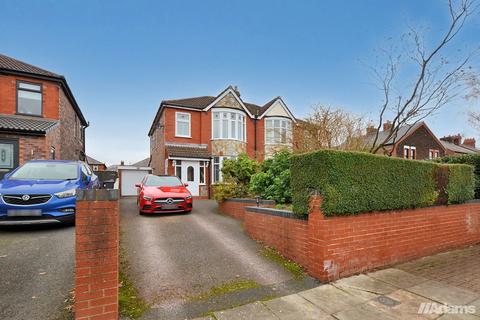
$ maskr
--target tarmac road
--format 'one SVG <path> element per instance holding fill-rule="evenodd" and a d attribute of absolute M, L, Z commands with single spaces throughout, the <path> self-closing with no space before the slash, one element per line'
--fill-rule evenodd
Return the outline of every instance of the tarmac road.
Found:
<path fill-rule="evenodd" d="M 13 229 L 4 227 L 0 229 L 0 319 L 16 320 L 35 319 L 49 320 L 58 319 L 63 315 L 64 301 L 74 286 L 74 227 L 69 227 L 26 227 Z"/>

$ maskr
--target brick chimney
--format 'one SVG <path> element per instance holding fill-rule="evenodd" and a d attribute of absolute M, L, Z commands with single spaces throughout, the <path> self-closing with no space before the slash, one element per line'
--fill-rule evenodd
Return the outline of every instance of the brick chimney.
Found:
<path fill-rule="evenodd" d="M 387 120 L 384 124 L 383 122 L 383 131 L 388 131 L 392 128 L 392 124 L 391 121 Z"/>
<path fill-rule="evenodd" d="M 367 130 L 367 134 L 373 134 L 377 132 L 377 130 L 373 125 L 369 125 L 366 130 Z"/>
<path fill-rule="evenodd" d="M 463 145 L 473 148 L 477 147 L 476 146 L 476 142 L 475 138 L 465 138 L 463 144 Z"/>
<path fill-rule="evenodd" d="M 124 166 L 124 162 L 123 159 L 120 163 L 121 166 Z"/>
<path fill-rule="evenodd" d="M 452 143 L 456 145 L 460 145 L 461 143 L 462 138 L 460 134 L 456 134 L 458 135 L 453 135 L 442 137 L 440 140 L 446 141 Z"/>

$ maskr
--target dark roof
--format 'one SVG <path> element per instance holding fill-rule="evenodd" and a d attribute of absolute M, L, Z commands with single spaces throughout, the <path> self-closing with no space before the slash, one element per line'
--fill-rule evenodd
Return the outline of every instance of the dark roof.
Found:
<path fill-rule="evenodd" d="M 211 155 L 206 146 L 202 146 L 174 145 L 167 145 L 166 147 L 168 155 L 171 157 L 175 157 L 194 158 L 206 159 L 211 158 Z"/>
<path fill-rule="evenodd" d="M 46 77 L 62 78 L 62 76 L 60 75 L 46 70 L 32 65 L 18 60 L 4 55 L 0 53 L 0 68 L 10 70 L 39 75 L 48 76 Z"/>
<path fill-rule="evenodd" d="M 55 73 L 32 65 L 16 59 L 0 54 L 0 73 L 6 73 L 19 75 L 29 77 L 46 80 L 54 81 L 60 83 L 67 97 L 71 103 L 80 120 L 84 126 L 88 126 L 88 123 L 80 109 L 66 80 L 64 76 Z"/>
<path fill-rule="evenodd" d="M 86 158 L 88 164 L 95 165 L 105 165 L 105 163 L 101 162 L 100 161 L 93 158 L 87 155 Z"/>
<path fill-rule="evenodd" d="M 195 97 L 182 99 L 168 100 L 163 101 L 162 104 L 174 105 L 175 106 L 186 107 L 198 109 L 203 109 L 213 102 L 216 98 L 217 97 L 209 96 L 201 96 L 199 97 Z"/>
<path fill-rule="evenodd" d="M 473 148 L 469 146 L 462 145 L 458 145 L 448 141 L 442 140 L 440 140 L 442 144 L 444 147 L 445 148 L 449 150 L 457 153 L 468 154 L 473 154 L 480 153 L 480 150 Z"/>
<path fill-rule="evenodd" d="M 131 165 L 131 166 L 140 167 L 148 167 L 150 162 L 150 157 L 146 158 Z"/>
<path fill-rule="evenodd" d="M 27 133 L 32 134 L 45 134 L 57 125 L 59 121 L 40 119 L 36 119 L 28 117 L 20 116 L 0 115 L 0 131 L 17 132 Z"/>
<path fill-rule="evenodd" d="M 397 135 L 395 139 L 395 143 L 402 139 L 405 135 L 410 134 L 414 132 L 420 127 L 426 124 L 423 122 L 419 122 L 414 125 L 405 124 L 399 128 Z M 389 133 L 389 131 L 379 131 L 378 136 L 377 143 L 383 143 L 383 142 L 387 137 Z M 373 142 L 375 138 L 375 133 L 370 133 L 372 134 L 367 134 L 364 139 L 366 145 L 371 145 Z M 393 143 L 394 141 L 394 137 L 392 137 L 384 144 L 388 145 Z"/>

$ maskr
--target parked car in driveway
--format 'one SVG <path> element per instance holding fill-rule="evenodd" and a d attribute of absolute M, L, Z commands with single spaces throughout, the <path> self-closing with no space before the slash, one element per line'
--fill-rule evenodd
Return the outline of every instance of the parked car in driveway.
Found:
<path fill-rule="evenodd" d="M 99 184 L 97 177 L 83 161 L 48 160 L 36 160 L 27 162 L 10 173 L 6 174 L 0 182 L 0 225 L 50 224 L 65 223 L 71 223 L 75 221 L 76 195 L 76 189 L 89 189 L 98 188 Z"/>
<path fill-rule="evenodd" d="M 189 184 L 183 184 L 179 178 L 175 176 L 160 176 L 149 174 L 140 183 L 135 185 L 138 189 L 138 195 L 137 202 L 140 214 L 166 213 L 185 212 L 187 213 L 191 211 L 193 207 L 193 200 L 190 191 L 186 188 Z"/>

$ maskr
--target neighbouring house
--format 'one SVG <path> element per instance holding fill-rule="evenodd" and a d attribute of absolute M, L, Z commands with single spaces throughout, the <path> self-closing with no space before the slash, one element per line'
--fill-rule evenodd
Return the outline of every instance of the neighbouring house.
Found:
<path fill-rule="evenodd" d="M 89 125 L 82 113 L 64 76 L 37 67 L 4 55 L 0 54 L 0 177 L 28 160 L 42 159 L 85 160 L 85 130 Z"/>
<path fill-rule="evenodd" d="M 234 158 L 241 153 L 245 153 L 252 158 L 262 161 L 271 156 L 278 150 L 292 147 L 292 127 L 297 121 L 281 97 L 276 97 L 263 105 L 259 105 L 243 101 L 237 87 L 229 86 L 219 94 L 215 96 L 203 96 L 190 98 L 162 101 L 149 131 L 151 159 L 150 166 L 155 174 L 177 175 L 183 182 L 188 183 L 188 187 L 194 196 L 210 197 L 210 184 L 223 181 L 221 170 L 224 159 Z"/>
<path fill-rule="evenodd" d="M 400 127 L 396 139 L 390 138 L 385 145 L 385 150 L 378 151 L 384 153 L 382 152 L 391 153 L 395 157 L 421 160 L 432 159 L 445 156 L 447 154 L 447 150 L 441 140 L 436 137 L 426 124 L 424 121 L 411 125 L 405 125 Z M 379 143 L 385 141 L 391 128 L 391 123 L 388 121 L 383 124 L 383 130 L 379 131 L 377 142 Z M 365 143 L 368 147 L 373 144 L 377 131 L 378 130 L 371 126 L 367 128 L 367 134 L 365 137 Z"/>
<path fill-rule="evenodd" d="M 90 166 L 91 170 L 95 172 L 104 171 L 107 169 L 106 164 L 87 155 L 86 157 L 86 161 L 89 166 Z"/>
<path fill-rule="evenodd" d="M 149 166 L 150 158 L 147 158 L 140 161 L 130 165 L 126 165 L 123 160 L 119 165 L 114 165 L 107 167 L 107 172 L 112 172 L 112 171 L 117 173 L 118 181 L 115 181 L 114 186 L 115 189 L 119 189 L 120 195 L 124 197 L 133 196 L 137 196 L 137 189 L 135 184 L 140 183 L 147 174 L 152 173 L 152 168 Z"/>
<path fill-rule="evenodd" d="M 480 150 L 476 146 L 476 140 L 473 138 L 465 138 L 462 143 L 462 136 L 459 134 L 456 135 L 446 136 L 439 139 L 447 151 L 446 155 L 454 155 L 475 154 L 480 154 Z"/>

